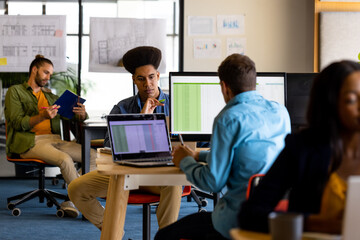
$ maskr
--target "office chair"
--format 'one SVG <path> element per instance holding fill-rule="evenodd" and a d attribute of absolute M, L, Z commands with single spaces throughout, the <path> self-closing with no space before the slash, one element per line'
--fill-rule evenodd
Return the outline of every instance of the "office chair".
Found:
<path fill-rule="evenodd" d="M 151 220 L 151 216 L 150 209 L 152 205 L 158 205 L 160 200 L 160 195 L 158 195 L 147 193 L 130 192 L 128 202 L 128 204 L 142 204 L 143 208 L 143 230 L 142 228 L 143 236 L 143 240 L 150 240 L 151 231 L 150 224 Z M 183 190 L 182 197 L 187 196 L 190 194 L 191 190 L 191 186 L 185 186 Z"/>
<path fill-rule="evenodd" d="M 7 198 L 7 208 L 12 211 L 12 216 L 18 216 L 21 214 L 21 210 L 17 206 L 36 197 L 39 197 L 39 202 L 43 203 L 46 197 L 48 207 L 56 206 L 57 210 L 57 216 L 62 217 L 65 215 L 60 209 L 60 205 L 56 198 L 64 200 L 68 197 L 67 196 L 51 190 L 45 189 L 45 167 L 54 167 L 56 166 L 50 165 L 43 161 L 38 159 L 29 159 L 13 158 L 7 157 L 7 160 L 15 164 L 26 166 L 35 167 L 38 171 L 39 176 L 38 177 L 38 188 L 34 190 L 14 196 Z M 11 202 L 16 199 L 18 201 Z"/>
<path fill-rule="evenodd" d="M 195 187 L 193 187 L 191 188 L 191 192 L 187 197 L 187 201 L 190 202 L 192 198 L 197 204 L 198 206 L 198 212 L 204 212 L 208 211 L 203 207 L 206 207 L 208 203 L 208 202 L 206 199 L 206 198 L 214 200 L 213 201 L 213 206 L 215 207 L 220 198 L 220 193 L 208 193 L 200 190 Z"/>
<path fill-rule="evenodd" d="M 60 209 L 60 205 L 56 198 L 66 200 L 68 196 L 45 188 L 45 167 L 57 167 L 49 164 L 41 160 L 37 159 L 24 159 L 17 157 L 12 158 L 7 155 L 7 160 L 15 164 L 24 166 L 33 167 L 38 171 L 38 188 L 34 190 L 30 191 L 14 196 L 7 198 L 7 208 L 12 211 L 12 216 L 18 216 L 21 214 L 21 210 L 17 206 L 38 196 L 40 203 L 43 203 L 46 197 L 48 207 L 56 206 L 57 210 L 56 214 L 59 218 L 64 216 L 64 212 Z M 70 138 L 66 130 L 62 132 L 67 134 L 63 138 L 69 140 Z M 64 121 L 63 123 L 63 129 L 67 126 Z M 5 130 L 5 134 L 7 138 L 7 133 Z M 6 121 L 5 124 L 5 129 L 7 129 L 6 126 Z M 15 200 L 15 202 L 11 202 Z"/>
<path fill-rule="evenodd" d="M 246 199 L 248 199 L 252 194 L 254 190 L 261 180 L 265 175 L 266 174 L 255 174 L 251 176 L 249 180 L 246 195 Z M 274 211 L 281 212 L 287 212 L 288 206 L 288 201 L 287 197 L 284 197 L 283 199 L 279 201 L 279 202 L 275 208 Z"/>

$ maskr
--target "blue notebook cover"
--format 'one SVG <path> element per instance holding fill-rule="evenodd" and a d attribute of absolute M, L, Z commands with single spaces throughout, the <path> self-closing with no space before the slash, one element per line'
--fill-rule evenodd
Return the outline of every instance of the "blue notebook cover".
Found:
<path fill-rule="evenodd" d="M 83 104 L 86 100 L 78 96 L 72 92 L 68 90 L 66 90 L 55 102 L 54 104 L 59 105 L 60 105 L 60 108 L 58 110 L 58 114 L 62 116 L 70 119 L 73 118 L 74 115 L 73 108 L 78 105 L 77 104 L 78 101 Z"/>

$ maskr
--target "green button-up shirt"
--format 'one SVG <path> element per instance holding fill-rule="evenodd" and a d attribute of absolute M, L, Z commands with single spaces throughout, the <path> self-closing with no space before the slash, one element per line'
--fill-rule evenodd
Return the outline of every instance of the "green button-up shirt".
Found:
<path fill-rule="evenodd" d="M 12 154 L 22 154 L 35 145 L 35 133 L 31 132 L 30 117 L 34 116 L 39 114 L 37 98 L 34 96 L 32 88 L 26 83 L 11 86 L 8 90 L 5 99 L 5 115 L 7 126 L 6 152 L 9 157 Z M 51 130 L 53 134 L 60 134 L 60 116 L 58 115 L 51 120 Z M 54 94 L 47 88 L 41 88 L 50 106 L 58 99 L 58 96 Z"/>

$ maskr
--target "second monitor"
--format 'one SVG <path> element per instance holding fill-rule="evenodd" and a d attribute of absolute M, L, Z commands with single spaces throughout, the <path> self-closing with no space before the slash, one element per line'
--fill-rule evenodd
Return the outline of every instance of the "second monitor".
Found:
<path fill-rule="evenodd" d="M 169 72 L 170 108 L 170 131 L 172 135 L 182 134 L 185 141 L 209 141 L 211 137 L 212 127 L 214 119 L 225 105 L 225 101 L 221 92 L 220 80 L 216 72 Z M 257 73 L 257 78 L 256 89 L 264 98 L 278 102 L 284 105 L 286 104 L 286 73 Z"/>

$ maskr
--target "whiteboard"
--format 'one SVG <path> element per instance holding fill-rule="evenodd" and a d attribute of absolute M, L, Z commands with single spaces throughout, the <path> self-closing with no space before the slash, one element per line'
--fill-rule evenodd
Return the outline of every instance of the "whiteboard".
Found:
<path fill-rule="evenodd" d="M 90 47 L 89 68 L 89 72 L 127 72 L 124 67 L 119 67 L 118 64 L 123 55 L 129 50 L 138 46 L 151 46 L 159 48 L 162 52 L 162 59 L 158 71 L 162 73 L 166 71 L 166 19 L 144 19 L 122 18 L 90 18 Z"/>
<path fill-rule="evenodd" d="M 360 52 L 360 32 L 359 28 L 360 22 L 360 12 L 321 12 L 320 15 L 320 70 L 321 70 L 332 62 L 347 59 L 355 61 L 358 61 L 358 56 Z"/>
<path fill-rule="evenodd" d="M 238 52 L 246 54 L 256 63 L 257 71 L 262 72 L 313 72 L 314 12 L 314 7 L 313 0 L 211 0 L 184 0 L 184 22 L 183 47 L 184 71 L 216 71 L 221 62 L 225 57 L 233 52 Z M 224 16 L 227 18 L 234 16 L 243 16 L 243 32 L 222 34 L 216 29 L 215 34 L 201 35 L 189 35 L 189 16 L 206 17 L 213 17 L 218 24 L 219 22 L 219 17 Z M 221 57 L 197 58 L 194 52 L 194 40 L 199 39 L 210 39 L 220 41 Z"/>
<path fill-rule="evenodd" d="M 59 72 L 66 71 L 66 16 L 50 16 L 46 15 L 36 16 L 24 16 L 20 15 L 14 16 L 4 15 L 0 17 L 0 72 L 28 72 L 30 64 L 37 54 L 40 54 L 52 61 L 54 65 L 54 71 Z"/>

